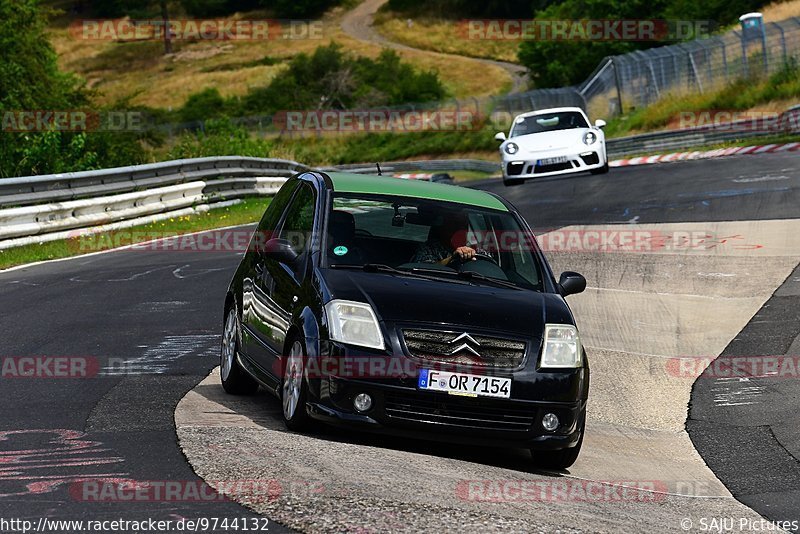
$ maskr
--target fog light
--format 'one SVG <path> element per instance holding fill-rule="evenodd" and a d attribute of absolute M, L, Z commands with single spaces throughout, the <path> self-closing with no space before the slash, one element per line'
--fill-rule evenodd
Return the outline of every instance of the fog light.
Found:
<path fill-rule="evenodd" d="M 544 429 L 551 432 L 556 430 L 559 425 L 559 419 L 554 413 L 548 413 L 543 416 L 542 423 Z"/>
<path fill-rule="evenodd" d="M 365 393 L 361 393 L 356 396 L 354 400 L 353 404 L 356 410 L 360 412 L 366 412 L 371 408 L 372 404 L 372 400 L 371 396 Z"/>

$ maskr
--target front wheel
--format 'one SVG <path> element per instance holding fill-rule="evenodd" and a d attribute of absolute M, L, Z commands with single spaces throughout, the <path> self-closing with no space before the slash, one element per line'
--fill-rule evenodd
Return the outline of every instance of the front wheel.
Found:
<path fill-rule="evenodd" d="M 295 340 L 292 344 L 284 366 L 283 381 L 281 391 L 282 411 L 285 424 L 288 429 L 296 431 L 307 429 L 311 420 L 306 410 L 307 386 L 304 376 L 304 364 L 305 352 L 301 341 Z"/>
<path fill-rule="evenodd" d="M 525 181 L 522 179 L 513 179 L 503 178 L 503 182 L 505 186 L 513 186 L 520 185 Z"/>
<path fill-rule="evenodd" d="M 239 364 L 236 357 L 239 347 L 239 323 L 235 304 L 228 312 L 225 322 L 220 355 L 220 374 L 222 386 L 227 393 L 237 395 L 250 395 L 256 392 L 258 388 L 258 384 Z"/>
<path fill-rule="evenodd" d="M 531 450 L 534 465 L 541 468 L 553 470 L 562 470 L 571 467 L 577 459 L 580 453 L 585 432 L 585 413 L 581 420 L 581 435 L 578 442 L 575 446 L 564 449 L 552 451 L 543 451 Z"/>

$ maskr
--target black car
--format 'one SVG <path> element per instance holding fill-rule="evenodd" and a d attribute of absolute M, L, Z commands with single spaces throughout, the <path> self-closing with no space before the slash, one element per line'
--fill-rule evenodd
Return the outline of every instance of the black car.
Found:
<path fill-rule="evenodd" d="M 434 183 L 340 173 L 307 172 L 290 178 L 275 196 L 257 228 L 227 291 L 221 359 L 222 386 L 231 394 L 252 394 L 260 385 L 281 398 L 286 426 L 296 431 L 316 422 L 405 436 L 486 445 L 530 448 L 538 465 L 565 469 L 577 459 L 583 439 L 589 383 L 588 361 L 565 296 L 583 291 L 587 281 L 578 273 L 564 272 L 557 283 L 526 222 L 508 202 L 488 192 Z"/>

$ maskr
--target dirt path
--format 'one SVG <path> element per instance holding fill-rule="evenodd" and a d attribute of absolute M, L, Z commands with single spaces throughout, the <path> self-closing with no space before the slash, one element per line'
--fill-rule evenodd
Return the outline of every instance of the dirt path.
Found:
<path fill-rule="evenodd" d="M 463 59 L 467 56 L 462 56 L 431 51 L 415 48 L 388 40 L 377 32 L 372 25 L 375 13 L 387 0 L 366 0 L 353 9 L 345 14 L 341 23 L 342 30 L 355 39 L 399 50 L 415 51 L 447 58 L 447 57 Z M 526 69 L 522 66 L 512 63 L 487 59 L 473 58 L 468 58 L 479 64 L 497 66 L 508 72 L 512 80 L 512 87 L 510 93 L 518 93 L 524 91 L 526 87 L 525 73 Z"/>

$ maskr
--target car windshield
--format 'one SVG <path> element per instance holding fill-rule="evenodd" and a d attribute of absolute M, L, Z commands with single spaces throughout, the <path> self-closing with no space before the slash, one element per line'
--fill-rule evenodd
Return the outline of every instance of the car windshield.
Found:
<path fill-rule="evenodd" d="M 442 278 L 467 278 L 476 283 L 493 284 L 542 291 L 542 270 L 535 252 L 536 245 L 532 234 L 523 227 L 515 216 L 509 212 L 441 201 L 389 196 L 357 195 L 336 193 L 334 197 L 324 243 L 327 266 L 335 268 L 396 269 L 407 273 Z M 454 252 L 460 247 L 470 247 L 475 253 L 475 259 L 463 260 Z"/>
<path fill-rule="evenodd" d="M 546 113 L 522 117 L 517 117 L 510 133 L 510 137 L 515 137 L 530 134 L 559 130 L 579 128 L 588 128 L 589 126 L 583 114 L 576 111 L 563 111 L 559 112 Z"/>

